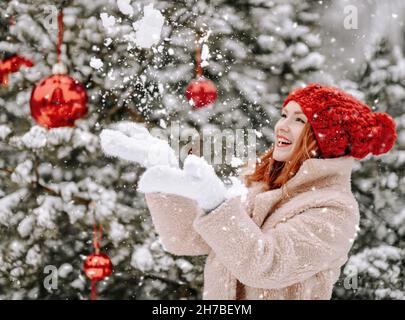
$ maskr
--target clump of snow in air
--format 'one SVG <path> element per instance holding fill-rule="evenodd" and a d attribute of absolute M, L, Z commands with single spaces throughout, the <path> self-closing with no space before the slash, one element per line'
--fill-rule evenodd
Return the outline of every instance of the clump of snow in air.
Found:
<path fill-rule="evenodd" d="M 167 127 L 166 122 L 162 119 L 160 119 L 159 124 L 162 128 L 166 128 Z"/>
<path fill-rule="evenodd" d="M 104 45 L 107 47 L 111 44 L 113 40 L 110 38 L 106 38 L 104 41 Z"/>
<path fill-rule="evenodd" d="M 99 70 L 103 67 L 103 63 L 101 59 L 93 57 L 92 57 L 90 61 L 90 66 L 95 69 L 98 70 Z"/>
<path fill-rule="evenodd" d="M 240 158 L 236 157 L 233 156 L 231 161 L 231 165 L 233 168 L 238 167 L 242 165 L 243 165 L 243 161 Z"/>
<path fill-rule="evenodd" d="M 202 61 L 201 63 L 201 67 L 205 67 L 209 65 L 208 61 L 207 61 L 209 58 L 210 57 L 209 50 L 208 46 L 205 43 L 202 48 L 202 52 L 201 57 Z"/>
<path fill-rule="evenodd" d="M 136 45 L 142 48 L 150 48 L 159 42 L 164 21 L 164 18 L 160 11 L 153 9 L 153 4 L 144 7 L 144 17 L 137 22 L 133 23 L 133 27 L 136 31 L 135 40 Z"/>
<path fill-rule="evenodd" d="M 208 45 L 205 43 L 203 42 L 206 42 L 211 33 L 209 30 L 205 36 L 201 38 L 200 43 L 203 43 L 202 47 L 201 56 L 201 67 L 205 67 L 209 65 L 209 63 L 208 61 L 211 56 L 210 57 L 209 49 Z"/>
<path fill-rule="evenodd" d="M 122 14 L 130 16 L 134 14 L 133 9 L 130 3 L 130 0 L 117 0 L 117 4 L 118 8 Z"/>
<path fill-rule="evenodd" d="M 261 138 L 263 135 L 263 133 L 259 131 L 255 130 L 254 129 L 255 135 L 259 138 Z"/>
<path fill-rule="evenodd" d="M 101 12 L 100 17 L 102 21 L 103 27 L 108 30 L 115 25 L 116 20 L 114 16 L 108 16 L 108 14 L 106 13 L 102 13 Z"/>

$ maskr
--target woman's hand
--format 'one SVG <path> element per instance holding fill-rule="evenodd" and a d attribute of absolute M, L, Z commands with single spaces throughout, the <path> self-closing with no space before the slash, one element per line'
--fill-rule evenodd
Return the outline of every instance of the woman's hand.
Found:
<path fill-rule="evenodd" d="M 202 209 L 206 211 L 214 209 L 229 197 L 243 195 L 244 191 L 241 185 L 227 189 L 222 181 L 216 174 L 213 167 L 206 162 L 204 158 L 193 155 L 189 155 L 185 160 L 183 170 L 163 165 L 153 167 L 145 171 L 139 180 L 138 191 L 145 193 L 159 192 L 180 195 L 195 200 Z"/>
<path fill-rule="evenodd" d="M 240 195 L 243 197 L 246 193 L 246 187 L 236 178 L 230 178 L 233 183 L 231 188 L 227 189 L 221 179 L 217 176 L 213 167 L 206 162 L 204 158 L 193 155 L 189 155 L 185 160 L 183 170 L 179 169 L 178 160 L 174 151 L 166 141 L 153 137 L 146 128 L 139 124 L 131 122 L 120 122 L 112 129 L 103 129 L 100 135 L 101 146 L 104 153 L 109 156 L 118 157 L 125 160 L 136 162 L 147 169 L 139 180 L 138 191 L 145 193 L 159 192 L 175 194 L 195 200 L 203 210 L 209 211 L 221 204 L 224 200 Z"/>
<path fill-rule="evenodd" d="M 104 153 L 109 156 L 118 157 L 125 160 L 135 162 L 144 167 L 148 168 L 159 165 L 166 165 L 171 167 L 178 168 L 178 160 L 173 149 L 169 145 L 166 141 L 152 136 L 145 127 L 139 124 L 127 121 L 116 124 L 115 128 L 102 130 L 100 136 L 101 146 Z"/>

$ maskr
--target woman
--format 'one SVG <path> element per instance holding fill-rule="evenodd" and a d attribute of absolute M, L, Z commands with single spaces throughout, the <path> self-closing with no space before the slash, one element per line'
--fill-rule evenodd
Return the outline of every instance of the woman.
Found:
<path fill-rule="evenodd" d="M 203 299 L 330 299 L 334 284 L 339 277 L 341 268 L 346 262 L 359 226 L 359 207 L 351 191 L 351 174 L 354 158 L 361 159 L 370 153 L 377 155 L 387 152 L 393 147 L 396 137 L 394 120 L 385 113 L 372 113 L 369 107 L 339 89 L 313 84 L 294 91 L 283 102 L 281 118 L 275 126 L 276 142 L 259 160 L 253 173 L 243 178 L 248 188 L 247 196 L 225 190 L 214 176 L 212 168 L 191 156 L 186 158 L 184 171 L 164 163 L 150 167 L 140 179 L 139 190 L 146 193 L 146 199 L 156 229 L 166 250 L 176 255 L 208 255 L 204 271 L 204 284 Z"/>

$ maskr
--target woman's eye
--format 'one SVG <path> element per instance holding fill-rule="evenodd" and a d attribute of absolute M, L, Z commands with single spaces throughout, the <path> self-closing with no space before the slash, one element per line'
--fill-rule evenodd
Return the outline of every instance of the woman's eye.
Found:
<path fill-rule="evenodd" d="M 304 125 L 306 123 L 303 119 L 299 118 L 297 118 L 295 119 L 303 123 Z M 286 114 L 282 114 L 281 116 L 282 118 L 286 118 L 288 116 Z"/>

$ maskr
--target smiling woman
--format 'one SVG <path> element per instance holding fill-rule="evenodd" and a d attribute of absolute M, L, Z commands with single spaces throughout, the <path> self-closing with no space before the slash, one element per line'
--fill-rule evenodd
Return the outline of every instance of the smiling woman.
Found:
<path fill-rule="evenodd" d="M 308 121 L 299 104 L 294 101 L 290 101 L 282 110 L 281 119 L 277 123 L 275 127 L 276 137 L 275 149 L 273 155 L 274 159 L 278 161 L 288 161 L 291 157 L 298 145 L 299 139 L 303 131 L 305 125 Z"/>
<path fill-rule="evenodd" d="M 275 126 L 276 139 L 274 145 L 265 152 L 260 158 L 253 173 L 245 178 L 245 182 L 249 187 L 253 182 L 260 181 L 265 183 L 263 189 L 265 191 L 278 188 L 282 186 L 297 172 L 304 161 L 310 158 L 318 158 L 320 155 L 319 148 L 314 133 L 308 120 L 298 103 L 294 101 L 290 101 L 282 110 L 281 117 Z"/>

